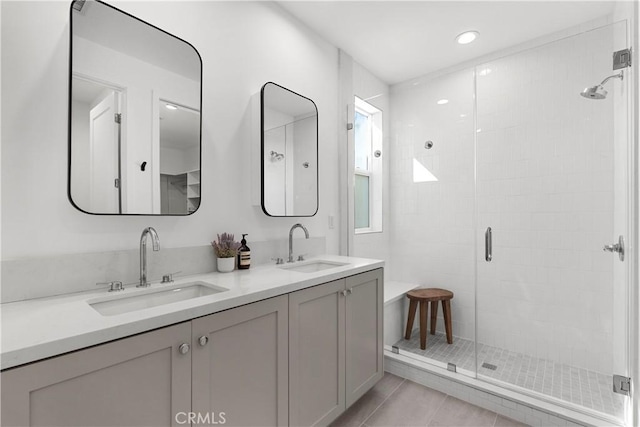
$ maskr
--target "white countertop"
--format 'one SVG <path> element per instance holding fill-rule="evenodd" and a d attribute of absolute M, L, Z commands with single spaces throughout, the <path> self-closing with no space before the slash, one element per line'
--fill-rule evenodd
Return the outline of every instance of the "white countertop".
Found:
<path fill-rule="evenodd" d="M 318 272 L 306 273 L 287 270 L 274 265 L 253 266 L 248 270 L 238 270 L 231 273 L 211 273 L 175 278 L 175 283 L 165 284 L 154 283 L 143 291 L 131 284 L 123 291 L 109 293 L 105 289 L 23 301 L 0 305 L 1 330 L 0 369 L 4 369 L 91 346 L 184 321 L 335 280 L 385 266 L 384 261 L 322 254 L 318 259 L 349 264 Z M 224 292 L 111 316 L 102 316 L 87 303 L 100 297 L 132 294 L 200 280 L 229 290 Z"/>

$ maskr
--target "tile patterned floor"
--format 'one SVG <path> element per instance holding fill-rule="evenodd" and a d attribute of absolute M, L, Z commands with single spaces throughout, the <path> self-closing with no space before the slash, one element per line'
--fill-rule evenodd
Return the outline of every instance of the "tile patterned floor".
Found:
<path fill-rule="evenodd" d="M 612 415 L 622 414 L 624 397 L 613 393 L 610 376 L 539 358 L 533 357 L 478 343 L 478 374 L 551 396 L 601 412 Z M 474 342 L 455 337 L 452 345 L 447 344 L 444 334 L 428 335 L 427 348 L 422 351 L 419 346 L 419 332 L 415 329 L 410 340 L 401 340 L 394 344 L 402 350 L 444 363 L 454 363 L 459 368 L 475 372 Z M 482 367 L 483 362 L 498 367 L 494 370 Z"/>
<path fill-rule="evenodd" d="M 493 412 L 465 402 L 440 392 L 390 374 L 386 373 L 382 380 L 330 425 L 333 427 L 358 427 L 445 426 L 506 427 L 521 427 L 526 425 L 504 417 Z"/>

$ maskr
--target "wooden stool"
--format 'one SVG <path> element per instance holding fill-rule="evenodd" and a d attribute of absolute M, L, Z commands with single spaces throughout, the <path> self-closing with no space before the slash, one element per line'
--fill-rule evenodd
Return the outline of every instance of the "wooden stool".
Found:
<path fill-rule="evenodd" d="M 426 349 L 426 345 L 427 337 L 426 333 L 427 325 L 427 302 L 431 303 L 431 325 L 430 333 L 435 335 L 437 314 L 438 301 L 442 301 L 443 314 L 445 323 L 446 336 L 448 345 L 453 343 L 452 334 L 450 301 L 453 297 L 453 293 L 447 290 L 435 288 L 427 288 L 425 289 L 416 289 L 408 292 L 407 295 L 410 301 L 409 312 L 405 336 L 405 339 L 410 340 L 418 302 L 420 303 L 420 346 L 422 350 Z"/>

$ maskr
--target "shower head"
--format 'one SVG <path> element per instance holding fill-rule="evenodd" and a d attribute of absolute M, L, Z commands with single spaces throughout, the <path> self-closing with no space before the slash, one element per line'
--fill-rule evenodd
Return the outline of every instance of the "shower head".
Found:
<path fill-rule="evenodd" d="M 611 78 L 618 78 L 623 80 L 623 70 L 618 74 L 610 76 L 605 79 L 598 85 L 586 88 L 581 92 L 581 96 L 590 99 L 605 99 L 608 93 L 604 88 L 604 84 Z"/>
<path fill-rule="evenodd" d="M 604 88 L 602 85 L 596 85 L 596 86 L 585 88 L 581 93 L 582 96 L 586 98 L 593 99 L 605 99 L 608 93 Z"/>

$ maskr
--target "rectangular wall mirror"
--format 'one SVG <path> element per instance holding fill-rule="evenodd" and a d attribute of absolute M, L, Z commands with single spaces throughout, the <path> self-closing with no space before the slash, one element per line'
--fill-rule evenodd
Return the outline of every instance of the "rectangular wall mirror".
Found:
<path fill-rule="evenodd" d="M 68 190 L 71 203 L 81 211 L 92 214 L 158 215 L 187 215 L 197 210 L 200 204 L 201 150 L 201 100 L 202 64 L 200 56 L 192 45 L 150 24 L 97 0 L 71 2 L 70 15 L 69 177 Z"/>
<path fill-rule="evenodd" d="M 314 216 L 318 209 L 318 114 L 316 105 L 312 100 L 276 84 L 269 82 L 262 87 L 261 94 L 261 166 L 262 174 L 261 185 L 262 209 L 268 216 Z"/>

